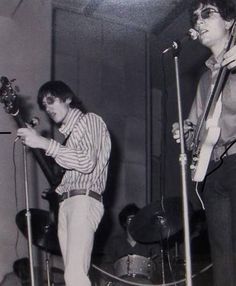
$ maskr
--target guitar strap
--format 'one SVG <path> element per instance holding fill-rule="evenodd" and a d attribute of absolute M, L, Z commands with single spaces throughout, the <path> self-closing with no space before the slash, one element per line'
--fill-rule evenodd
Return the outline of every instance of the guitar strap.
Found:
<path fill-rule="evenodd" d="M 229 71 L 226 67 L 221 67 L 217 75 L 216 80 L 211 90 L 210 95 L 205 106 L 202 116 L 196 129 L 195 135 L 194 138 L 194 145 L 198 147 L 199 138 L 201 131 L 202 130 L 204 125 L 207 120 L 213 113 L 215 109 L 216 104 L 220 95 L 221 94 L 226 83 L 230 72 Z M 234 29 L 235 30 L 236 21 L 234 21 L 230 31 L 230 38 L 225 51 L 227 52 L 235 43 L 235 41 L 236 37 Z"/>
<path fill-rule="evenodd" d="M 57 174 L 58 179 L 59 183 L 59 185 L 66 171 L 66 169 L 62 167 L 55 162 L 57 166 L 58 171 Z M 63 147 L 64 145 L 65 147 L 68 140 L 71 135 L 72 132 L 72 130 L 62 143 Z"/>

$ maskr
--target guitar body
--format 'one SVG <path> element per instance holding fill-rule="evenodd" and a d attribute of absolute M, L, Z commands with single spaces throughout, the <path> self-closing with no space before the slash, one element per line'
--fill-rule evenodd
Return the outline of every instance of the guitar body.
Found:
<path fill-rule="evenodd" d="M 219 139 L 221 130 L 219 126 L 219 119 L 221 114 L 222 108 L 221 94 L 216 104 L 212 117 L 207 120 L 205 126 L 204 134 L 196 149 L 194 151 L 193 149 L 192 157 L 193 157 L 191 165 L 190 165 L 192 181 L 197 182 L 202 182 L 205 178 L 208 167 L 211 157 L 212 152 L 215 146 Z"/>
<path fill-rule="evenodd" d="M 192 181 L 197 182 L 201 182 L 204 180 L 210 160 L 213 149 L 219 138 L 221 129 L 217 126 L 213 126 L 209 128 L 205 137 L 202 144 L 199 145 L 199 149 L 193 155 L 193 162 L 191 166 L 190 165 L 191 171 Z"/>

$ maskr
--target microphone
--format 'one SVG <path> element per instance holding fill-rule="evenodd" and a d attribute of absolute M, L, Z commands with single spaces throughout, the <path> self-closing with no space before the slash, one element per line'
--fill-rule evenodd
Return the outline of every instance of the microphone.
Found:
<path fill-rule="evenodd" d="M 192 28 L 190 29 L 189 29 L 185 36 L 180 40 L 173 41 L 171 46 L 167 48 L 163 51 L 162 50 L 162 54 L 164 54 L 171 50 L 176 50 L 187 40 L 191 39 L 192 40 L 196 40 L 199 36 L 199 32 Z"/>
<path fill-rule="evenodd" d="M 29 123 L 28 123 L 33 129 L 36 125 L 37 127 L 40 123 L 40 119 L 37 117 L 33 117 Z M 20 138 L 20 136 L 17 136 L 14 141 L 16 143 Z"/>

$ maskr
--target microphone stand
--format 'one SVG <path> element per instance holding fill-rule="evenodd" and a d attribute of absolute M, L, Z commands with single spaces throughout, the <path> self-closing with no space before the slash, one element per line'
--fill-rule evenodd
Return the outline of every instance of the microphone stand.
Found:
<path fill-rule="evenodd" d="M 48 239 L 47 235 L 49 230 L 50 230 L 50 226 L 48 223 L 44 228 L 44 234 L 46 238 L 46 257 L 45 259 L 46 263 L 46 267 L 47 281 L 47 285 L 50 286 L 51 286 L 51 282 L 50 267 L 49 263 L 50 261 L 50 256 L 48 250 Z"/>
<path fill-rule="evenodd" d="M 160 238 L 160 244 L 161 260 L 161 272 L 162 280 L 162 284 L 165 285 L 165 265 L 164 258 L 165 260 L 164 251 L 164 246 L 163 241 L 162 228 L 165 226 L 161 225 L 160 236 L 161 240 Z M 160 225 L 161 223 L 161 219 L 157 217 L 157 220 L 158 218 Z"/>
<path fill-rule="evenodd" d="M 190 243 L 189 221 L 188 218 L 189 217 L 188 206 L 187 182 L 186 168 L 187 164 L 187 157 L 185 151 L 184 133 L 183 128 L 182 110 L 181 97 L 180 87 L 179 70 L 179 57 L 180 47 L 178 46 L 173 49 L 173 54 L 175 66 L 176 85 L 177 91 L 178 114 L 179 125 L 180 137 L 180 154 L 179 159 L 181 171 L 182 194 L 183 209 L 184 225 L 184 236 L 185 258 L 185 269 L 187 286 L 192 286 L 192 277 Z"/>
<path fill-rule="evenodd" d="M 31 286 L 34 286 L 35 284 L 34 271 L 33 263 L 32 244 L 32 234 L 31 217 L 31 213 L 29 207 L 29 198 L 28 185 L 27 166 L 26 145 L 23 145 L 23 154 L 24 170 L 24 174 L 25 192 L 26 212 L 27 228 L 28 246 L 29 253 L 30 267 Z"/>

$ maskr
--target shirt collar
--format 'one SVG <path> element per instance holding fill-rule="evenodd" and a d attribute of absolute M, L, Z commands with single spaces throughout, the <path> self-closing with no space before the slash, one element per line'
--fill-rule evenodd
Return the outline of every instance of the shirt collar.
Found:
<path fill-rule="evenodd" d="M 225 51 L 224 49 L 219 55 L 216 59 L 216 57 L 212 55 L 205 63 L 208 68 L 212 71 L 216 69 L 219 69 L 221 66 L 221 62 L 222 62 Z"/>
<path fill-rule="evenodd" d="M 59 129 L 60 132 L 66 137 L 71 133 L 78 119 L 80 118 L 84 115 L 79 109 L 71 108 L 70 108 L 60 128 Z"/>
<path fill-rule="evenodd" d="M 212 55 L 205 63 L 208 68 L 212 71 L 220 68 L 221 66 L 221 64 L 223 60 L 224 55 L 227 49 L 228 43 L 228 41 L 226 41 L 224 49 L 220 52 L 220 54 L 216 57 Z"/>

